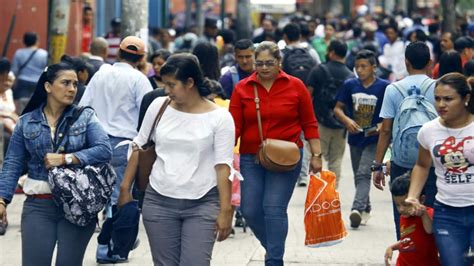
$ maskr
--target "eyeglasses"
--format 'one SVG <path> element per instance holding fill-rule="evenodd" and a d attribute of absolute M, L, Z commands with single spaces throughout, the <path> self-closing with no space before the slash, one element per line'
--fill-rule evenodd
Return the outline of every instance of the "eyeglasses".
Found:
<path fill-rule="evenodd" d="M 256 67 L 264 67 L 262 66 L 272 67 L 276 65 L 276 60 L 270 60 L 268 61 L 256 61 L 255 64 Z"/>

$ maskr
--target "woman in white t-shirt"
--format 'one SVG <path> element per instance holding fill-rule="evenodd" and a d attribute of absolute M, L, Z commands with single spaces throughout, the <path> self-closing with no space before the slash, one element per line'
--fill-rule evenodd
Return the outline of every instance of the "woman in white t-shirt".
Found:
<path fill-rule="evenodd" d="M 142 212 L 143 219 L 155 265 L 209 265 L 215 240 L 222 241 L 230 235 L 233 210 L 231 203 L 231 180 L 235 173 L 232 168 L 235 133 L 234 121 L 228 110 L 221 108 L 205 97 L 211 93 L 202 74 L 197 58 L 190 54 L 178 54 L 169 57 L 161 69 L 160 73 L 171 102 L 167 108 L 152 135 L 157 156 L 150 175 L 150 182 L 145 194 Z M 138 135 L 133 141 L 140 147 L 145 144 L 156 116 L 167 98 L 159 97 L 153 101 L 146 113 Z M 129 161 L 121 187 L 118 205 L 121 206 L 132 199 L 130 190 L 137 164 L 138 153 L 134 150 Z"/>
<path fill-rule="evenodd" d="M 474 102 L 471 85 L 461 73 L 449 73 L 440 78 L 437 82 L 435 92 L 435 105 L 439 117 L 423 125 L 418 134 L 419 148 L 418 159 L 411 176 L 411 184 L 407 200 L 413 206 L 412 215 L 420 215 L 425 207 L 417 200 L 426 181 L 429 169 L 433 162 L 437 178 L 437 187 L 438 191 L 434 205 L 433 230 L 440 255 L 442 265 L 470 265 L 465 262 L 465 254 L 474 248 Z"/>

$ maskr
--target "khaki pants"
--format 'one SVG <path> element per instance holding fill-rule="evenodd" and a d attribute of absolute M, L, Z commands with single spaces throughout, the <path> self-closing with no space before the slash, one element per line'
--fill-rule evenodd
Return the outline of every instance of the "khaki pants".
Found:
<path fill-rule="evenodd" d="M 321 146 L 321 151 L 325 160 L 328 162 L 328 169 L 336 174 L 336 187 L 338 186 L 341 175 L 341 166 L 346 144 L 346 129 L 332 129 L 319 124 L 319 130 Z"/>

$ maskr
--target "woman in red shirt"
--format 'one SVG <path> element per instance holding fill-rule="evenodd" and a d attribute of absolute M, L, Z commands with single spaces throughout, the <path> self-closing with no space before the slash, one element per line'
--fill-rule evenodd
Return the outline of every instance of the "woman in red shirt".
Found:
<path fill-rule="evenodd" d="M 254 90 L 256 84 L 260 101 L 260 108 L 264 138 L 280 139 L 297 143 L 301 150 L 303 145 L 300 139 L 300 134 L 302 130 L 311 147 L 312 156 L 310 164 L 311 171 L 315 173 L 320 171 L 322 166 L 319 137 L 317 122 L 314 114 L 309 92 L 301 80 L 287 74 L 280 69 L 281 57 L 278 47 L 275 43 L 264 41 L 255 50 L 255 62 L 256 72 L 236 85 L 230 104 L 230 110 L 236 126 L 236 139 L 240 138 L 240 167 L 244 180 L 241 184 L 241 207 L 244 218 L 266 251 L 265 265 L 283 265 L 283 259 L 285 243 L 288 230 L 287 208 L 295 186 L 301 167 L 301 160 L 295 170 L 279 173 L 270 171 L 255 163 L 255 156 L 261 143 L 259 135 Z"/>

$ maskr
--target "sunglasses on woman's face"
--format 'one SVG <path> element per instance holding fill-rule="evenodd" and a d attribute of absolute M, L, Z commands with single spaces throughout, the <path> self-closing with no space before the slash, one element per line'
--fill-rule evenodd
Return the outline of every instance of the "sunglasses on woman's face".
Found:
<path fill-rule="evenodd" d="M 269 60 L 267 61 L 256 61 L 255 64 L 256 67 L 264 67 L 262 66 L 272 67 L 276 65 L 276 60 Z"/>

